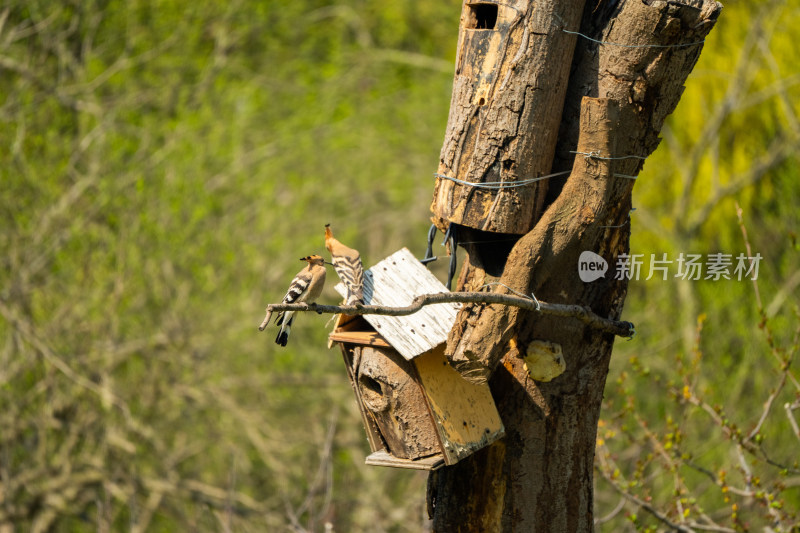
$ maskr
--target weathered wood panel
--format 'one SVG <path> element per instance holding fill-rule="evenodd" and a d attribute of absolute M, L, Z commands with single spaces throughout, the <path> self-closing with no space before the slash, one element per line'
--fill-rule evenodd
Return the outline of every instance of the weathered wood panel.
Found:
<path fill-rule="evenodd" d="M 439 453 L 440 448 L 435 427 L 429 414 L 424 394 L 414 377 L 415 373 L 411 363 L 403 359 L 394 350 L 369 346 L 355 348 L 361 355 L 356 372 L 357 387 L 364 406 L 375 422 L 390 454 L 401 459 L 415 459 Z"/>
<path fill-rule="evenodd" d="M 403 248 L 366 271 L 364 275 L 364 303 L 369 305 L 406 306 L 410 304 L 416 295 L 447 292 L 446 287 L 412 255 L 408 248 Z M 373 315 L 363 316 L 386 341 L 390 343 L 403 357 L 409 360 L 445 342 L 461 304 L 438 304 L 424 307 L 421 311 L 408 316 L 396 317 Z M 344 296 L 344 284 L 336 285 L 335 290 Z"/>
<path fill-rule="evenodd" d="M 390 347 L 392 346 L 376 332 L 372 331 L 336 331 L 330 334 L 329 339 L 330 342 L 336 342 L 363 345 L 367 345 L 385 347 Z"/>
<path fill-rule="evenodd" d="M 385 449 L 385 444 L 381 438 L 379 429 L 375 421 L 366 409 L 362 400 L 359 388 L 357 385 L 356 376 L 357 368 L 360 361 L 360 348 L 350 345 L 340 344 L 344 361 L 347 370 L 350 383 L 353 388 L 359 410 L 362 416 L 362 420 L 371 450 L 374 452 Z"/>
<path fill-rule="evenodd" d="M 484 384 L 474 384 L 464 380 L 458 372 L 449 365 L 444 355 L 444 346 L 442 345 L 414 360 L 420 381 L 426 394 L 431 414 L 436 422 L 446 463 L 450 465 L 504 436 L 504 428 L 488 386 Z"/>

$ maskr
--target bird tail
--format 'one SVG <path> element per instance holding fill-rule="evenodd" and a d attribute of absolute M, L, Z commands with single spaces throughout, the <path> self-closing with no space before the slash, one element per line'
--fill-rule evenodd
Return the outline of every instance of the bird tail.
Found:
<path fill-rule="evenodd" d="M 285 347 L 287 344 L 293 319 L 292 312 L 285 312 L 278 316 L 278 318 L 275 323 L 281 326 L 281 327 L 275 341 L 278 344 Z"/>

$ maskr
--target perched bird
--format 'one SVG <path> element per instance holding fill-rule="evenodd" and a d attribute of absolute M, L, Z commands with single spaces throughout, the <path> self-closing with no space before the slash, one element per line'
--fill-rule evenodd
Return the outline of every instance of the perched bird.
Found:
<path fill-rule="evenodd" d="M 326 224 L 325 229 L 325 245 L 332 257 L 332 263 L 336 272 L 346 288 L 347 294 L 345 301 L 347 305 L 363 304 L 363 271 L 362 262 L 358 251 L 344 245 L 333 236 L 330 228 L 330 224 Z"/>
<path fill-rule="evenodd" d="M 326 272 L 323 258 L 318 255 L 312 255 L 300 259 L 308 262 L 308 266 L 304 268 L 294 277 L 286 294 L 281 303 L 298 303 L 303 302 L 312 303 L 321 295 L 325 280 Z M 281 327 L 275 342 L 282 346 L 286 346 L 288 339 L 293 318 L 294 311 L 283 311 L 278 314 L 275 324 Z"/>

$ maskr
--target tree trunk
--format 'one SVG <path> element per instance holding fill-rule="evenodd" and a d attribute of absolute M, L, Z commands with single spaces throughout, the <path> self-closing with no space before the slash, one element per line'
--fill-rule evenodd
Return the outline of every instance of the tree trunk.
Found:
<path fill-rule="evenodd" d="M 479 161 L 497 160 L 502 171 L 507 151 L 520 138 L 553 139 L 552 145 L 514 152 L 514 175 L 493 175 L 496 166 L 471 164 L 473 174 L 457 174 L 470 182 L 521 180 L 533 176 L 572 168 L 567 181 L 551 178 L 546 198 L 542 188 L 522 194 L 516 187 L 514 209 L 500 209 L 506 189 L 488 191 L 446 179 L 438 180 L 434 198 L 434 220 L 440 228 L 457 223 L 460 232 L 482 237 L 463 244 L 468 255 L 458 283 L 458 290 L 477 290 L 491 282 L 495 291 L 531 294 L 548 302 L 586 305 L 600 316 L 619 319 L 627 288 L 626 279 L 613 279 L 617 256 L 628 252 L 632 187 L 645 159 L 656 147 L 663 120 L 676 107 L 685 82 L 722 7 L 710 0 L 659 1 L 630 1 L 587 4 L 580 27 L 554 15 L 553 2 L 515 3 L 522 16 L 515 30 L 530 35 L 527 42 L 521 37 L 515 53 L 503 56 L 494 68 L 503 82 L 485 97 L 482 108 L 503 100 L 506 93 L 523 94 L 531 81 L 521 73 L 545 72 L 558 79 L 564 65 L 526 64 L 564 56 L 573 65 L 562 97 L 556 89 L 535 105 L 559 118 L 545 124 L 523 121 L 497 145 L 492 135 L 468 135 L 456 144 L 451 137 L 460 134 L 465 109 L 484 119 L 480 132 L 492 129 L 490 112 L 472 109 L 476 102 L 461 99 L 464 83 L 457 68 L 450 117 L 439 172 L 453 161 L 473 160 L 476 154 L 491 154 Z M 434 531 L 569 531 L 590 531 L 593 526 L 592 474 L 597 422 L 614 338 L 578 323 L 498 305 L 468 305 L 462 309 L 448 341 L 447 354 L 451 364 L 469 380 L 489 382 L 506 429 L 506 438 L 455 465 L 431 474 L 428 499 Z M 550 382 L 534 381 L 521 358 L 535 340 L 560 345 L 567 370 Z M 585 284 L 578 276 L 578 256 L 590 250 L 605 258 L 611 267 L 604 278 Z M 476 242 L 509 239 L 483 230 L 516 233 L 526 219 L 531 230 L 515 242 L 505 262 L 488 257 L 502 248 Z M 549 13 L 556 19 L 541 36 L 534 13 Z M 543 40 L 555 37 L 557 52 L 539 53 L 541 47 L 531 35 Z M 573 41 L 560 38 L 565 31 L 580 31 L 573 57 Z M 541 126 L 550 132 L 530 133 Z M 450 200 L 452 209 L 438 205 Z M 454 192 L 442 196 L 444 186 Z M 534 201 L 520 201 L 528 193 Z M 462 14 L 462 26 L 471 18 Z"/>
<path fill-rule="evenodd" d="M 521 234 L 530 230 L 543 208 L 547 181 L 534 182 L 530 186 L 497 189 L 475 188 L 461 182 L 501 182 L 509 184 L 547 173 L 552 165 L 571 59 L 577 37 L 560 31 L 563 26 L 578 27 L 585 0 L 552 0 L 535 3 L 530 0 L 516 0 L 507 4 L 465 2 L 463 7 L 453 92 L 445 140 L 441 152 L 432 208 L 435 223 L 442 229 L 453 223 L 486 231 Z M 497 15 L 495 23 L 489 27 L 478 18 L 489 6 L 496 6 Z"/>

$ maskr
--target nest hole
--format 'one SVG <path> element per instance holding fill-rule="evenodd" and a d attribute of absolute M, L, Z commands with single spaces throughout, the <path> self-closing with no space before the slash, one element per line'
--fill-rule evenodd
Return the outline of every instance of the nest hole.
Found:
<path fill-rule="evenodd" d="M 383 387 L 381 383 L 375 379 L 362 373 L 358 378 L 359 386 L 363 400 L 367 407 L 374 412 L 379 412 L 383 411 L 389 407 L 389 399 L 383 393 Z"/>
<path fill-rule="evenodd" d="M 489 232 L 463 226 L 459 226 L 459 243 L 468 253 L 472 264 L 483 268 L 488 275 L 495 277 L 501 276 L 509 255 L 513 247 L 522 235 L 514 234 Z"/>
<path fill-rule="evenodd" d="M 468 4 L 469 14 L 468 29 L 487 30 L 493 30 L 496 26 L 498 15 L 498 4 L 477 3 L 475 4 Z"/>

